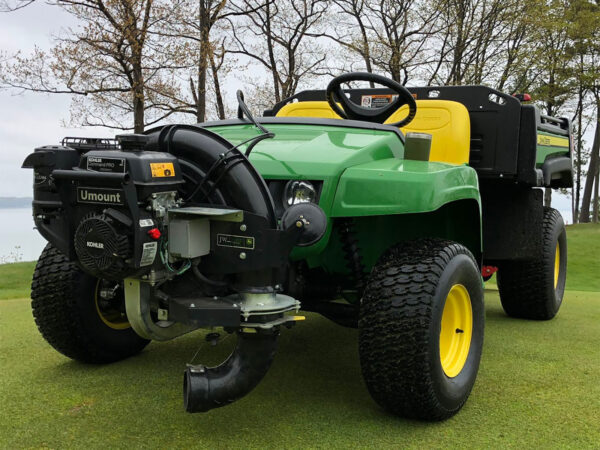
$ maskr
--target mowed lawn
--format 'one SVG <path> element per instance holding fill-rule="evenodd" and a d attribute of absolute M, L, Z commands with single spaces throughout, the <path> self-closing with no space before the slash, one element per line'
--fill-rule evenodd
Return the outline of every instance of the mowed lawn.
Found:
<path fill-rule="evenodd" d="M 207 346 L 200 331 L 166 343 L 152 343 L 138 356 L 107 366 L 82 365 L 65 358 L 49 347 L 37 332 L 27 299 L 0 300 L 0 448 L 34 447 L 129 448 L 279 448 L 302 447 L 333 448 L 600 448 L 600 291 L 600 226 L 569 226 L 569 289 L 557 319 L 545 323 L 510 319 L 504 315 L 495 289 L 486 290 L 486 336 L 482 362 L 476 385 L 464 409 L 452 419 L 441 423 L 421 423 L 393 417 L 380 410 L 369 396 L 362 381 L 357 352 L 357 331 L 339 327 L 312 313 L 294 329 L 283 331 L 279 351 L 269 373 L 255 391 L 235 404 L 204 414 L 189 415 L 183 411 L 181 395 L 182 371 L 200 347 L 199 359 L 214 363 L 225 357 L 234 342 L 231 338 L 216 347 Z M 0 297 L 9 289 L 20 292 L 15 280 L 29 277 L 19 275 L 17 265 L 0 266 Z M 30 271 L 30 265 L 22 264 L 22 272 Z"/>

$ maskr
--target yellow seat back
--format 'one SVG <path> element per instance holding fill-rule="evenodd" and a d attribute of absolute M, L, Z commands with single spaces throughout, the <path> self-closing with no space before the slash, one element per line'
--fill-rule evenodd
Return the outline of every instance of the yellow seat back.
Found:
<path fill-rule="evenodd" d="M 404 133 L 409 132 L 427 133 L 432 135 L 432 144 L 429 160 L 457 164 L 464 164 L 469 162 L 470 134 L 470 122 L 468 110 L 461 103 L 444 100 L 417 100 L 417 113 L 414 119 L 405 127 L 401 128 Z M 326 101 L 309 101 L 288 104 L 281 108 L 277 114 L 278 117 L 312 117 L 341 119 L 332 109 Z M 387 123 L 398 122 L 407 115 L 408 106 L 404 105 L 388 118 Z"/>
<path fill-rule="evenodd" d="M 307 117 L 322 118 L 341 119 L 341 117 L 334 112 L 326 101 L 308 101 L 302 102 L 289 103 L 281 108 L 276 115 L 278 117 Z"/>
<path fill-rule="evenodd" d="M 417 114 L 409 124 L 401 129 L 404 133 L 411 132 L 427 133 L 433 135 L 429 160 L 457 164 L 465 164 L 469 162 L 470 139 L 470 120 L 468 111 L 464 105 L 458 102 L 443 100 L 417 100 Z M 388 123 L 398 122 L 408 114 L 408 106 L 404 105 L 385 121 Z"/>

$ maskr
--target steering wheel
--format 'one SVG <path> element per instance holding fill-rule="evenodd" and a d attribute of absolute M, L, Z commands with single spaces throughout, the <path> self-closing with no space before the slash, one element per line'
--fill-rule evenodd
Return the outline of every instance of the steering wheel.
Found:
<path fill-rule="evenodd" d="M 376 74 L 360 72 L 352 72 L 335 77 L 328 85 L 326 91 L 326 98 L 331 108 L 342 118 L 347 119 L 358 120 L 377 123 L 383 123 L 399 108 L 404 105 L 409 105 L 409 112 L 407 117 L 400 121 L 389 125 L 400 127 L 404 126 L 411 122 L 415 116 L 417 111 L 417 106 L 415 100 L 410 91 L 400 84 L 390 79 Z M 340 85 L 353 81 L 364 81 L 373 82 L 384 86 L 395 92 L 398 96 L 394 101 L 382 107 L 374 108 L 368 108 L 358 105 L 350 100 L 345 94 Z M 342 107 L 341 109 L 336 102 L 336 97 Z"/>

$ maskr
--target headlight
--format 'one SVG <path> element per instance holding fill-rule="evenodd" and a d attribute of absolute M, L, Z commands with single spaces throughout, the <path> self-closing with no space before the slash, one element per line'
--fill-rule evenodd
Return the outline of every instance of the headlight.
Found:
<path fill-rule="evenodd" d="M 288 182 L 285 188 L 284 195 L 284 200 L 285 206 L 290 206 L 295 204 L 315 202 L 316 196 L 316 191 L 312 183 L 305 181 L 291 180 L 293 181 Z"/>

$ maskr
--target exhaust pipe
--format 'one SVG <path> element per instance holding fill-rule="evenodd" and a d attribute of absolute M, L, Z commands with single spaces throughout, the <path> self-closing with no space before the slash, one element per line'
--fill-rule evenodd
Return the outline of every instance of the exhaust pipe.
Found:
<path fill-rule="evenodd" d="M 271 333 L 247 333 L 239 332 L 236 347 L 227 360 L 217 367 L 208 368 L 202 365 L 190 366 L 185 370 L 183 389 L 185 410 L 190 413 L 203 412 L 227 405 L 246 395 L 258 385 L 270 367 L 276 351 L 279 332 L 275 330 Z"/>

